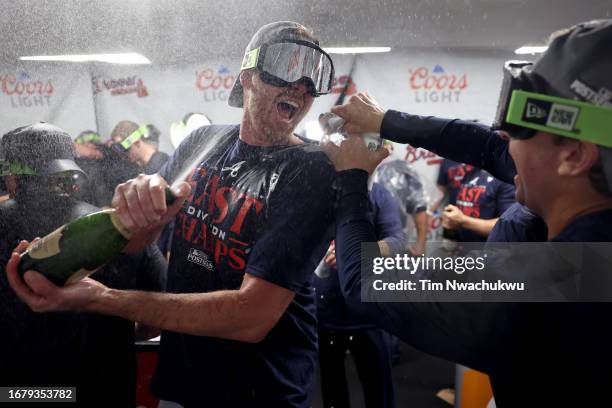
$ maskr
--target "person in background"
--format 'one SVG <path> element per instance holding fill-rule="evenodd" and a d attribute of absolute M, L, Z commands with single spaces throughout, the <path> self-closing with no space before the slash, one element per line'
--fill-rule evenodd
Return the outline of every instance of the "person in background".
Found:
<path fill-rule="evenodd" d="M 440 167 L 438 182 L 439 189 L 448 194 L 449 204 L 445 206 L 442 215 L 442 224 L 444 228 L 458 231 L 458 240 L 462 242 L 481 242 L 486 240 L 498 219 L 515 201 L 515 190 L 512 185 L 502 182 L 495 178 L 486 171 L 467 164 L 459 163 L 444 159 Z"/>
<path fill-rule="evenodd" d="M 347 351 L 353 356 L 365 397 L 365 406 L 371 408 L 395 407 L 394 389 L 391 364 L 392 352 L 387 333 L 348 310 L 341 291 L 336 266 L 334 246 L 333 242 L 317 269 L 314 284 L 316 292 L 319 345 L 319 363 L 324 407 L 350 408 L 350 402 L 345 363 Z M 377 239 L 389 256 L 406 251 L 406 244 L 397 203 L 390 193 L 382 184 L 374 182 L 369 193 L 368 215 L 375 226 Z"/>
<path fill-rule="evenodd" d="M 377 167 L 372 177 L 372 182 L 382 184 L 391 194 L 399 210 L 401 224 L 406 235 L 406 242 L 411 246 L 407 249 L 415 256 L 424 254 L 427 237 L 428 223 L 428 216 L 427 212 L 428 200 L 419 175 L 415 169 L 404 160 L 391 158 L 393 151 L 393 143 L 385 141 L 383 145 L 391 155 Z"/>
<path fill-rule="evenodd" d="M 168 160 L 169 156 L 165 153 L 158 150 L 160 132 L 153 124 L 138 126 L 132 122 L 128 122 L 122 130 L 133 130 L 120 141 L 113 146 L 120 152 L 127 155 L 128 159 L 139 166 L 144 174 L 156 174 Z"/>
<path fill-rule="evenodd" d="M 85 130 L 78 135 L 74 142 L 76 162 L 87 176 L 87 182 L 82 185 L 76 197 L 99 207 L 108 206 L 111 201 L 116 185 L 125 180 L 139 175 L 139 168 L 109 146 L 102 143 L 101 138 L 97 132 L 90 130 Z"/>
<path fill-rule="evenodd" d="M 134 323 L 125 319 L 82 312 L 70 313 L 36 314 L 24 305 L 10 288 L 4 272 L 0 276 L 0 374 L 1 386 L 76 387 L 77 406 L 134 406 L 136 379 Z M 6 161 L 3 175 L 11 189 L 11 199 L 0 204 L 0 229 L 3 235 L 0 241 L 0 264 L 5 265 L 20 239 L 42 237 L 64 224 L 80 216 L 95 212 L 98 208 L 75 198 L 78 180 L 86 177 L 74 160 L 72 141 L 69 134 L 45 122 L 12 130 L 3 137 L 0 146 Z M 158 291 L 164 287 L 166 265 L 156 246 L 149 245 L 137 253 L 122 255 L 91 276 L 94 280 L 114 288 Z"/>

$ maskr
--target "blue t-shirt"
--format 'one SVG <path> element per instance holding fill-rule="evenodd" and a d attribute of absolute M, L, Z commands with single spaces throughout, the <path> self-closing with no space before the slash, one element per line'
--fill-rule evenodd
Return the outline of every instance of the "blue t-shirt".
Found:
<path fill-rule="evenodd" d="M 325 328 L 350 330 L 363 329 L 377 327 L 348 310 L 339 285 L 338 273 L 336 268 L 326 266 L 328 276 L 324 278 L 315 276 L 314 281 L 316 292 L 317 316 L 319 325 Z M 374 226 L 377 240 L 382 240 L 386 242 L 392 253 L 399 253 L 405 250 L 406 244 L 405 237 L 400 219 L 399 210 L 390 192 L 380 183 L 374 183 L 369 194 L 369 203 L 368 216 Z"/>
<path fill-rule="evenodd" d="M 188 178 L 192 186 L 192 192 L 176 218 L 168 274 L 167 291 L 175 293 L 196 293 L 239 288 L 245 272 L 295 292 L 295 297 L 278 323 L 261 343 L 253 344 L 208 337 L 163 332 L 157 369 L 152 382 L 152 390 L 159 398 L 174 401 L 186 406 L 228 407 L 275 406 L 308 407 L 313 389 L 317 347 L 314 295 L 311 282 L 314 269 L 329 245 L 335 193 L 332 186 L 336 170 L 321 151 L 311 145 L 262 147 L 249 145 L 239 140 L 239 126 L 208 126 L 194 131 L 181 145 L 160 173 L 169 183 L 202 151 L 205 157 L 197 159 L 195 169 Z"/>

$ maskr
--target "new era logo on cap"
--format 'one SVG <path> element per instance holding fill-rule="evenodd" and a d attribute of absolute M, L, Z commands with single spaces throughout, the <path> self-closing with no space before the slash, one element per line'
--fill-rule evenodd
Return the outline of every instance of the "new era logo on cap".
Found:
<path fill-rule="evenodd" d="M 533 103 L 528 103 L 526 107 L 526 111 L 525 114 L 526 118 L 535 118 L 540 119 L 544 118 L 548 116 L 548 114 L 545 110 Z"/>
<path fill-rule="evenodd" d="M 528 98 L 525 107 L 522 120 L 526 122 L 532 123 L 551 128 L 569 131 L 573 131 L 580 109 L 579 107 Z"/>
<path fill-rule="evenodd" d="M 553 103 L 534 99 L 530 98 L 527 101 L 523 115 L 523 121 L 536 124 L 542 125 L 546 125 L 546 121 L 552 104 Z"/>

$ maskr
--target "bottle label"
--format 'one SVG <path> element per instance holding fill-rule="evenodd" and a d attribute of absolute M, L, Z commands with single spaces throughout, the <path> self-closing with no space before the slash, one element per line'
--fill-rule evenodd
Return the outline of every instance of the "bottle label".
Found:
<path fill-rule="evenodd" d="M 35 243 L 30 245 L 27 250 L 27 252 L 32 259 L 44 259 L 58 254 L 61 252 L 60 245 L 60 241 L 64 227 L 62 226 Z"/>
<path fill-rule="evenodd" d="M 112 223 L 113 225 L 120 234 L 125 238 L 129 240 L 132 237 L 133 233 L 124 226 L 118 217 L 115 210 L 111 209 L 107 209 L 109 210 L 105 210 L 102 212 L 108 212 Z"/>

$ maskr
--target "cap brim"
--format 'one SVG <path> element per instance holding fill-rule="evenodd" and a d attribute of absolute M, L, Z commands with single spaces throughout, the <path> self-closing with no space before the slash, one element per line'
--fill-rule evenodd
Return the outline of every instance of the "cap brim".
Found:
<path fill-rule="evenodd" d="M 34 166 L 37 172 L 42 175 L 49 175 L 66 172 L 78 172 L 87 175 L 73 160 L 67 159 L 55 159 L 45 163 L 39 166 Z"/>
<path fill-rule="evenodd" d="M 236 107 L 243 107 L 243 88 L 240 82 L 240 76 L 239 74 L 235 81 L 229 96 L 228 102 L 229 106 Z"/>

